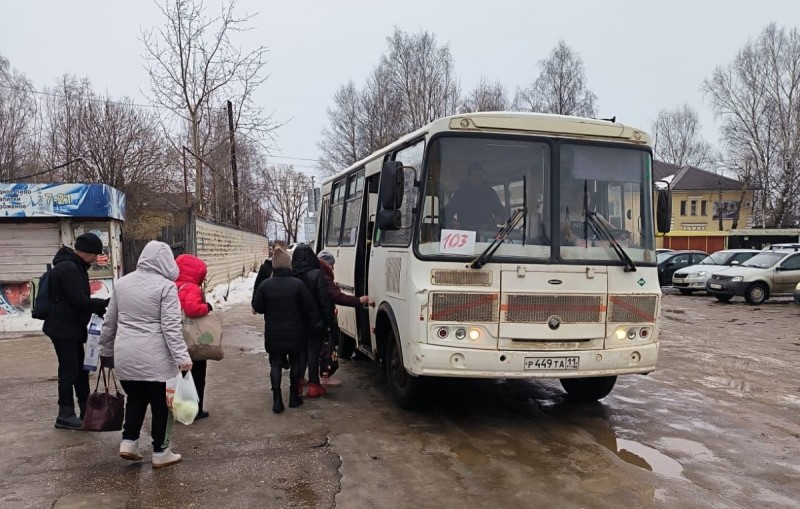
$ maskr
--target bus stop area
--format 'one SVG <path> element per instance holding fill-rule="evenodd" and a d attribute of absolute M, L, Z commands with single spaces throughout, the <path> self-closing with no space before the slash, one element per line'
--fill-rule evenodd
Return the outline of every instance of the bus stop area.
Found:
<path fill-rule="evenodd" d="M 800 401 L 796 364 L 800 343 L 795 325 L 800 308 L 788 299 L 776 299 L 758 307 L 712 302 L 707 297 L 667 294 L 662 303 L 661 351 L 656 373 L 620 378 L 612 394 L 597 404 L 579 405 L 568 402 L 557 381 L 439 380 L 433 385 L 430 405 L 416 413 L 394 407 L 378 365 L 366 360 L 343 361 L 338 376 L 345 384 L 319 399 L 305 398 L 305 404 L 275 416 L 271 411 L 261 322 L 244 302 L 224 308 L 226 358 L 209 365 L 206 405 L 212 416 L 188 426 L 178 424 L 173 434 L 174 449 L 185 456 L 182 463 L 162 470 L 150 468 L 146 420 L 142 439 L 145 461 L 129 463 L 117 456 L 119 433 L 68 432 L 52 428 L 56 412 L 55 354 L 44 336 L 6 337 L 0 341 L 0 451 L 0 506 L 7 508 L 167 508 L 190 507 L 405 508 L 433 507 L 702 508 L 796 507 L 799 499 Z"/>

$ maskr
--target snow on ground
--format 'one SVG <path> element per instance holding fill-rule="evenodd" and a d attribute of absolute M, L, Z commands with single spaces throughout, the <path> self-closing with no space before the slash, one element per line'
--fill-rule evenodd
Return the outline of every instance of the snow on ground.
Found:
<path fill-rule="evenodd" d="M 205 295 L 207 302 L 211 303 L 215 310 L 224 310 L 232 305 L 245 303 L 250 304 L 254 285 L 257 274 L 252 272 L 249 276 L 237 278 L 230 282 L 218 285 Z"/>
<path fill-rule="evenodd" d="M 44 321 L 32 318 L 30 313 L 30 309 L 26 309 L 18 314 L 7 314 L 0 316 L 0 332 L 41 332 Z"/>

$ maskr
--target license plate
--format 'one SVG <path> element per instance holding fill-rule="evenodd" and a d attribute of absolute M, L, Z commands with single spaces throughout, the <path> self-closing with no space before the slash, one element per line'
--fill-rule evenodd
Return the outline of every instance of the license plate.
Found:
<path fill-rule="evenodd" d="M 714 289 L 720 289 L 723 287 L 719 284 L 710 283 L 709 286 L 709 288 Z"/>
<path fill-rule="evenodd" d="M 524 370 L 564 370 L 579 369 L 579 357 L 575 356 L 569 357 L 526 357 L 524 361 Z"/>
<path fill-rule="evenodd" d="M 678 279 L 674 278 L 673 281 L 673 283 L 677 283 L 680 284 L 684 283 L 684 279 Z"/>

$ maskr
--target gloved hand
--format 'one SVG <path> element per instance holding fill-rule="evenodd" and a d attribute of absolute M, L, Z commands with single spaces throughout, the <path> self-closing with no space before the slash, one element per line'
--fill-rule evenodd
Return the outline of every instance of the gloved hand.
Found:
<path fill-rule="evenodd" d="M 208 312 L 209 312 L 213 311 L 213 307 L 212 307 L 211 303 L 206 303 L 206 304 L 208 308 Z"/>
<path fill-rule="evenodd" d="M 104 356 L 100 356 L 100 367 L 102 368 L 106 368 L 113 369 L 114 367 L 114 360 L 113 356 L 108 357 Z"/>

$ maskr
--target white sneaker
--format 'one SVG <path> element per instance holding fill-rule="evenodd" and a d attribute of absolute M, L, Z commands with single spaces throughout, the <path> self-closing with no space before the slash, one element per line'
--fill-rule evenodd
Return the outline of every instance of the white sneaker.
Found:
<path fill-rule="evenodd" d="M 174 453 L 168 448 L 160 453 L 153 453 L 152 458 L 152 464 L 153 468 L 159 468 L 169 466 L 177 463 L 181 461 L 182 457 L 180 454 Z"/>
<path fill-rule="evenodd" d="M 139 449 L 138 440 L 135 441 L 123 439 L 120 444 L 119 456 L 125 459 L 133 461 L 138 461 L 144 459 Z"/>

